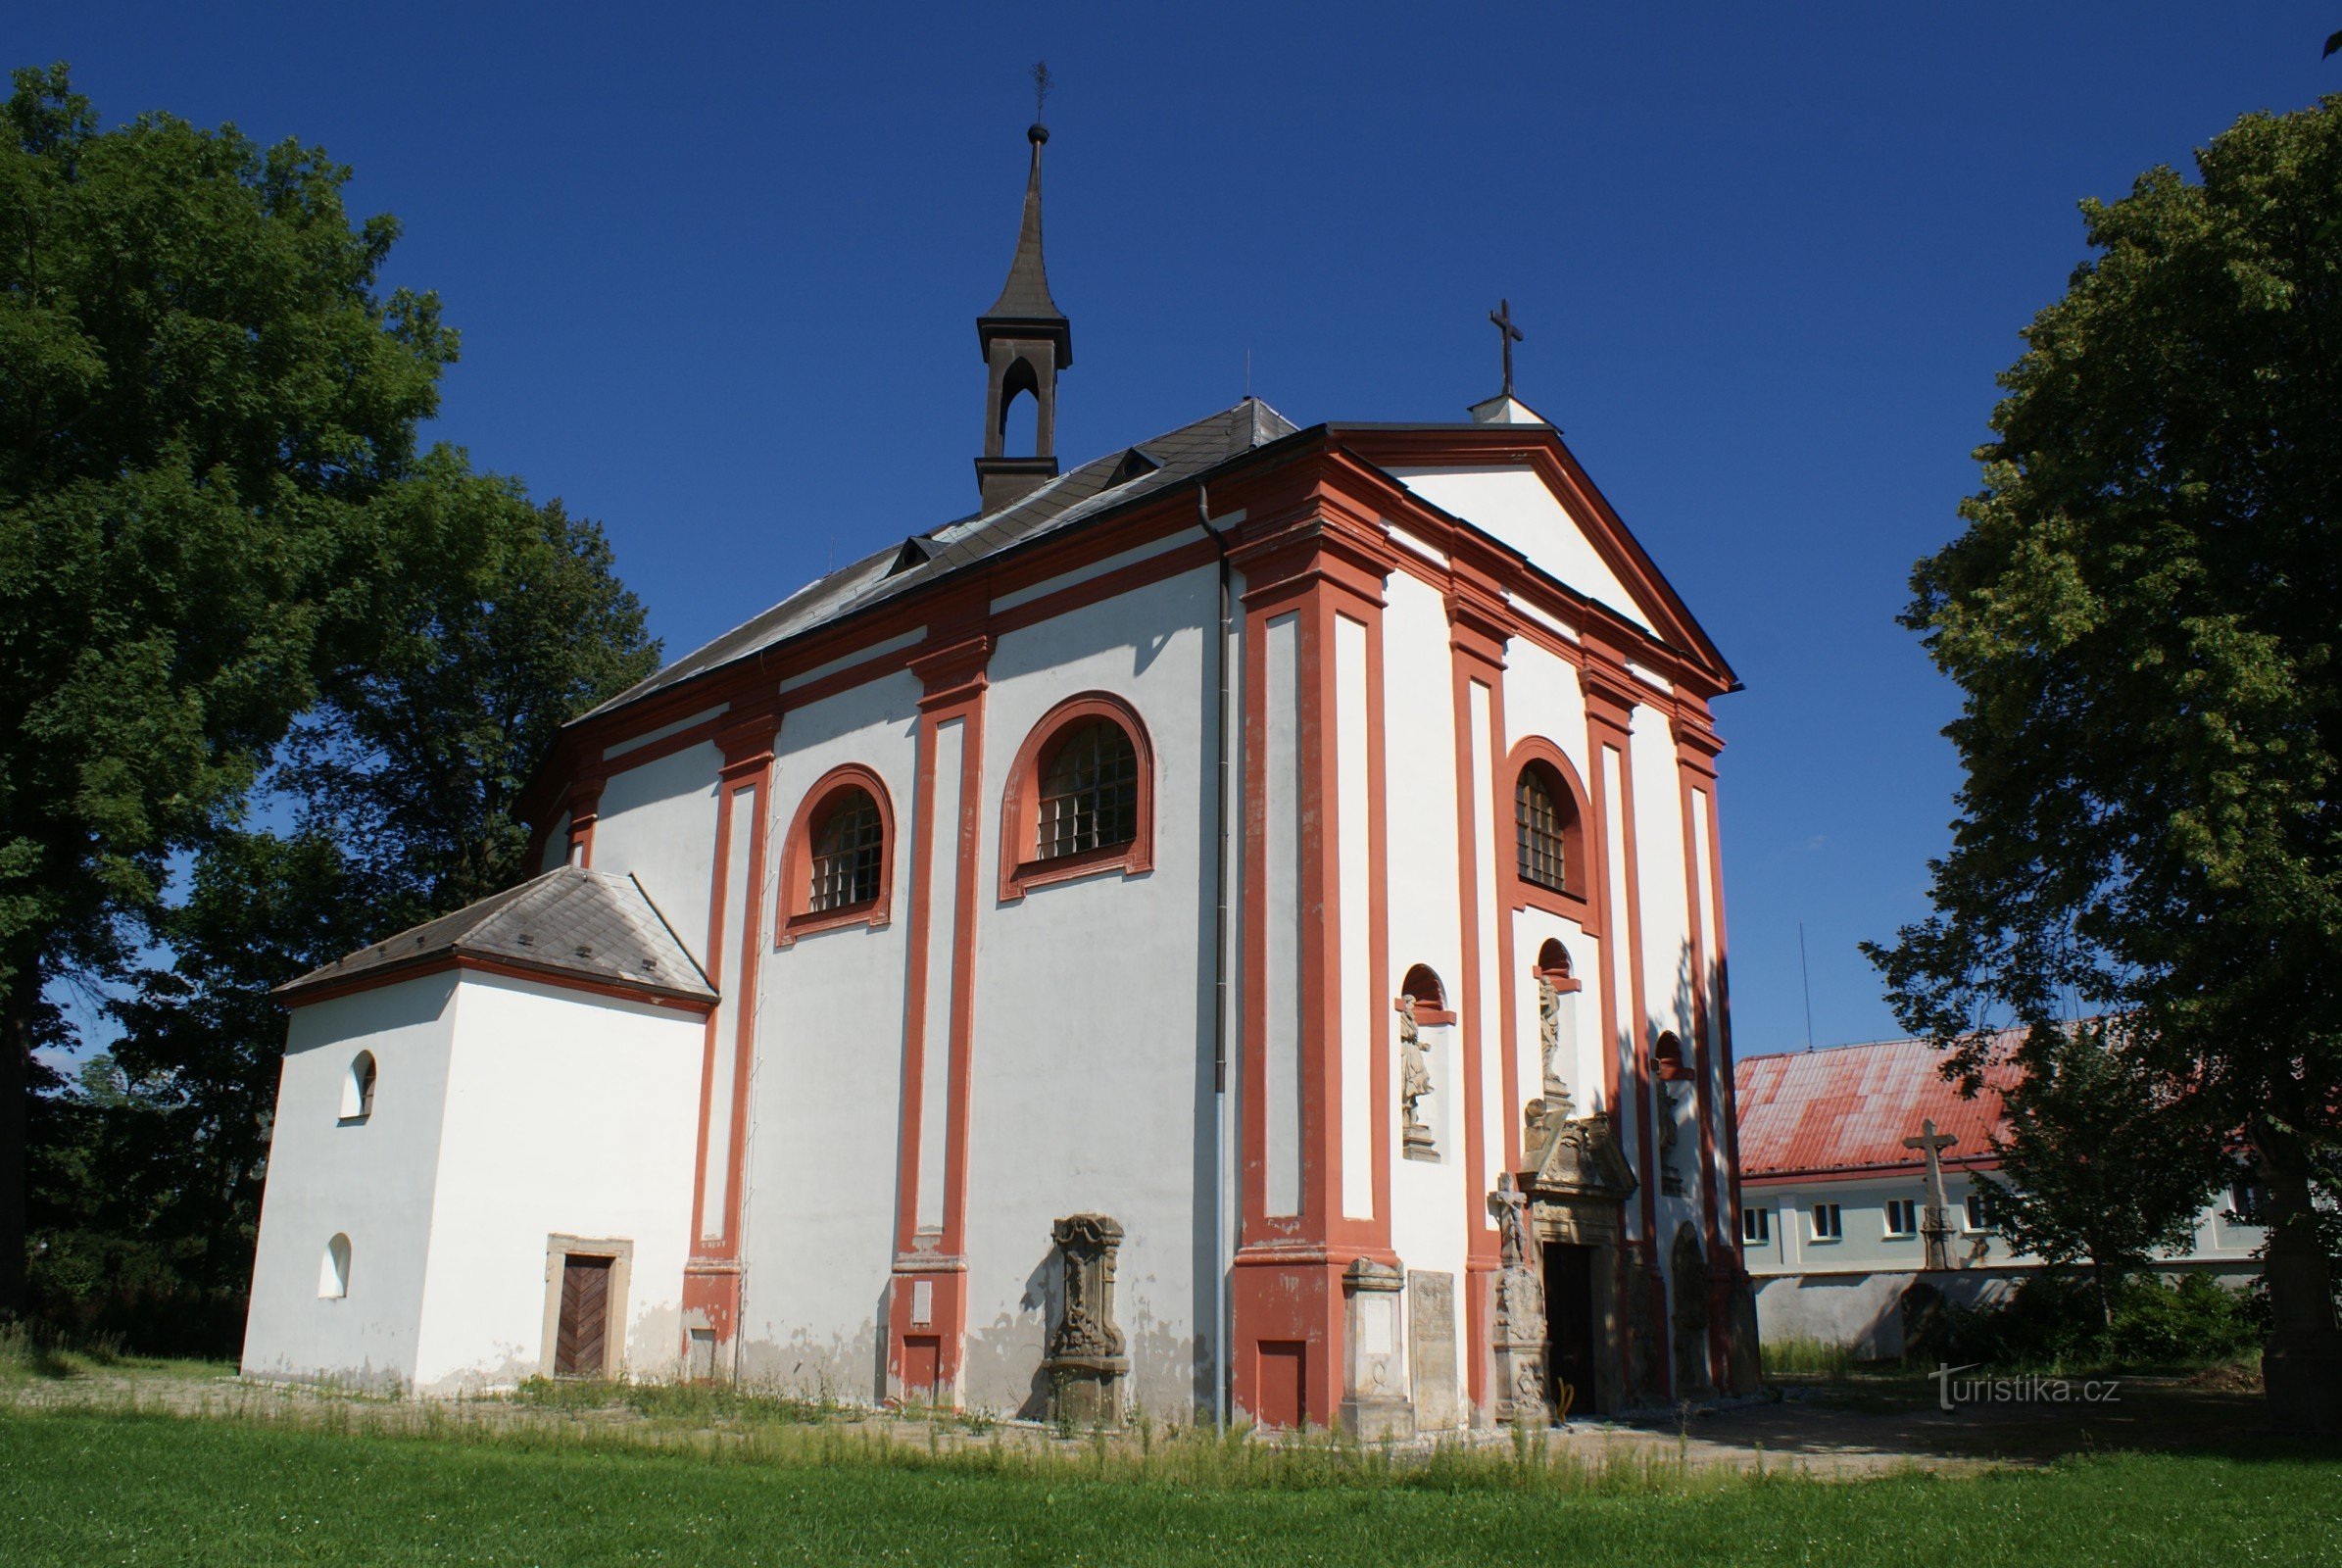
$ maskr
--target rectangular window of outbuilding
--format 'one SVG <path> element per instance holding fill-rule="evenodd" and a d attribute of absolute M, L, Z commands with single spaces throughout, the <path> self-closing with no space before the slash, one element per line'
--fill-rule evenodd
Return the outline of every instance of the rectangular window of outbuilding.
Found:
<path fill-rule="evenodd" d="M 1819 1242 L 1841 1240 L 1842 1234 L 1841 1205 L 1833 1203 L 1816 1203 L 1811 1210 L 1812 1240 Z"/>
<path fill-rule="evenodd" d="M 1741 1229 L 1744 1246 L 1770 1246 L 1770 1210 L 1763 1208 L 1750 1208 L 1744 1207 L 1741 1212 Z"/>
<path fill-rule="evenodd" d="M 1964 1202 L 1964 1214 L 1965 1228 L 1973 1232 L 1987 1231 L 1994 1228 L 1995 1218 L 1989 1194 L 1982 1192 L 1972 1192 L 1966 1196 Z"/>
<path fill-rule="evenodd" d="M 1890 1238 L 1908 1238 L 1918 1234 L 1917 1205 L 1915 1200 L 1893 1199 L 1885 1202 L 1885 1235 Z"/>

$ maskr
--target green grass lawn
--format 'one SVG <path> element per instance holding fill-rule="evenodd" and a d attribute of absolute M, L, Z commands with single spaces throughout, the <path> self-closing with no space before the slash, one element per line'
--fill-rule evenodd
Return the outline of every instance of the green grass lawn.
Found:
<path fill-rule="evenodd" d="M 1975 1565 L 2342 1563 L 2342 1466 L 2329 1461 L 2113 1455 L 2069 1460 L 2049 1470 L 1954 1479 L 1914 1474 L 1840 1485 L 1779 1477 L 1620 1496 L 1493 1482 L 1444 1488 L 1423 1482 L 1274 1488 L 982 1472 L 960 1465 L 850 1461 L 823 1466 L 718 1459 L 610 1447 L 361 1435 L 236 1421 L 114 1412 L 0 1412 L 0 1560 L 12 1565 L 361 1563 L 573 1564 L 671 1562 L 695 1564 L 1355 1564 L 1594 1562 L 1635 1568 L 1689 1562 Z"/>

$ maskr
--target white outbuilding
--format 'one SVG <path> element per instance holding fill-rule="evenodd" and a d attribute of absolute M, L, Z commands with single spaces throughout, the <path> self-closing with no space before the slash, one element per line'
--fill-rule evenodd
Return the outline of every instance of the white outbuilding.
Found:
<path fill-rule="evenodd" d="M 276 1107 L 243 1363 L 246 1373 L 438 1393 L 512 1384 L 529 1375 L 680 1371 L 682 1276 L 689 1253 L 689 1179 L 699 1128 L 699 1056 L 714 996 L 696 962 L 631 877 L 564 867 L 367 949 L 283 988 L 292 1017 Z"/>

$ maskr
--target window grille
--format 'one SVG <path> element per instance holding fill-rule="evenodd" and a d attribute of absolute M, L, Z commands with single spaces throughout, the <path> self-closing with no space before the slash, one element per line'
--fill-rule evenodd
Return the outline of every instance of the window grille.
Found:
<path fill-rule="evenodd" d="M 1525 767 L 1520 775 L 1516 791 L 1519 873 L 1524 880 L 1556 891 L 1567 891 L 1563 820 L 1552 786 L 1538 767 Z"/>
<path fill-rule="evenodd" d="M 1138 834 L 1138 760 L 1134 746 L 1123 728 L 1109 720 L 1098 719 L 1079 724 L 1053 751 L 1040 788 L 1036 857 L 1045 860 L 1128 843 Z"/>
<path fill-rule="evenodd" d="M 819 913 L 874 901 L 879 896 L 884 845 L 884 821 L 875 803 L 867 792 L 858 788 L 849 791 L 826 815 L 815 838 L 808 905 L 809 912 Z"/>

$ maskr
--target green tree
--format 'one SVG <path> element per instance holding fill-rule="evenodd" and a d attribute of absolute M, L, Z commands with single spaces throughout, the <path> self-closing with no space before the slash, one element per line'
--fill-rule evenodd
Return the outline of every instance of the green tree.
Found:
<path fill-rule="evenodd" d="M 248 1282 L 286 1017 L 272 988 L 366 943 L 497 890 L 527 874 L 528 826 L 516 816 L 517 795 L 565 719 L 636 682 L 659 663 L 638 601 L 615 577 L 603 530 L 554 503 L 533 505 L 513 481 L 472 474 L 453 449 L 437 449 L 384 500 L 405 567 L 378 573 L 351 669 L 326 677 L 326 699 L 300 719 L 269 781 L 268 804 L 297 824 L 290 834 L 226 829 L 207 834 L 194 860 L 187 899 L 149 915 L 150 936 L 172 956 L 112 1008 L 124 1031 L 112 1055 L 127 1098 L 86 1103 L 75 1129 L 117 1174 L 96 1212 L 52 1203 L 56 1234 L 42 1234 L 35 1303 L 52 1320 L 144 1337 L 156 1329 L 137 1315 L 166 1297 L 202 1305 L 241 1298 Z M 242 1316 L 194 1313 L 214 1337 L 200 1346 L 167 1330 L 163 1348 L 229 1352 Z M 146 1129 L 157 1155 L 133 1171 L 116 1151 L 128 1126 Z"/>
<path fill-rule="evenodd" d="M 342 202 L 348 170 L 292 141 L 263 150 L 231 126 L 208 131 L 159 114 L 105 131 L 63 67 L 16 73 L 0 134 L 0 1316 L 24 1305 L 24 1115 L 34 1046 L 55 1032 L 43 989 L 60 975 L 119 972 L 135 916 L 156 906 L 171 853 L 194 841 L 242 797 L 296 714 L 309 706 L 389 550 L 373 502 L 415 465 L 416 421 L 435 411 L 437 378 L 458 348 L 430 294 L 377 293 L 378 272 L 399 229 L 387 216 L 352 225 Z"/>
<path fill-rule="evenodd" d="M 2330 1427 L 2342 1406 L 2329 1260 L 2318 1238 L 2311 1190 L 2342 1135 L 2342 96 L 2294 115 L 2248 115 L 2198 154 L 2199 182 L 2158 167 L 2122 201 L 2082 204 L 2092 255 L 2029 327 L 1980 456 L 1984 488 L 1961 506 L 1966 531 L 1917 567 L 1906 620 L 1966 698 L 1948 731 L 1965 769 L 1950 852 L 1931 865 L 1933 913 L 1874 953 L 1906 1026 L 1955 1048 L 1955 1062 L 1973 1069 L 1994 1016 L 2037 1026 L 2087 1013 L 2119 1013 L 2171 1135 L 2135 1148 L 2140 1169 L 2192 1140 L 2192 1159 L 2240 1135 L 2269 1191 L 2268 1389 L 2286 1416 Z"/>
<path fill-rule="evenodd" d="M 2111 1324 L 2125 1279 L 2143 1269 L 2158 1250 L 2186 1251 L 2202 1206 L 2231 1165 L 2216 1130 L 2199 1129 L 2190 1120 L 2192 1104 L 2133 1053 L 2120 1019 L 2097 1019 L 2070 1027 L 2033 1028 L 2015 1051 L 2025 1076 L 2003 1097 L 2011 1128 L 1996 1149 L 1998 1174 L 1980 1179 L 1991 1190 L 1995 1225 L 2013 1246 L 2057 1267 L 2086 1266 L 2101 1326 Z"/>

